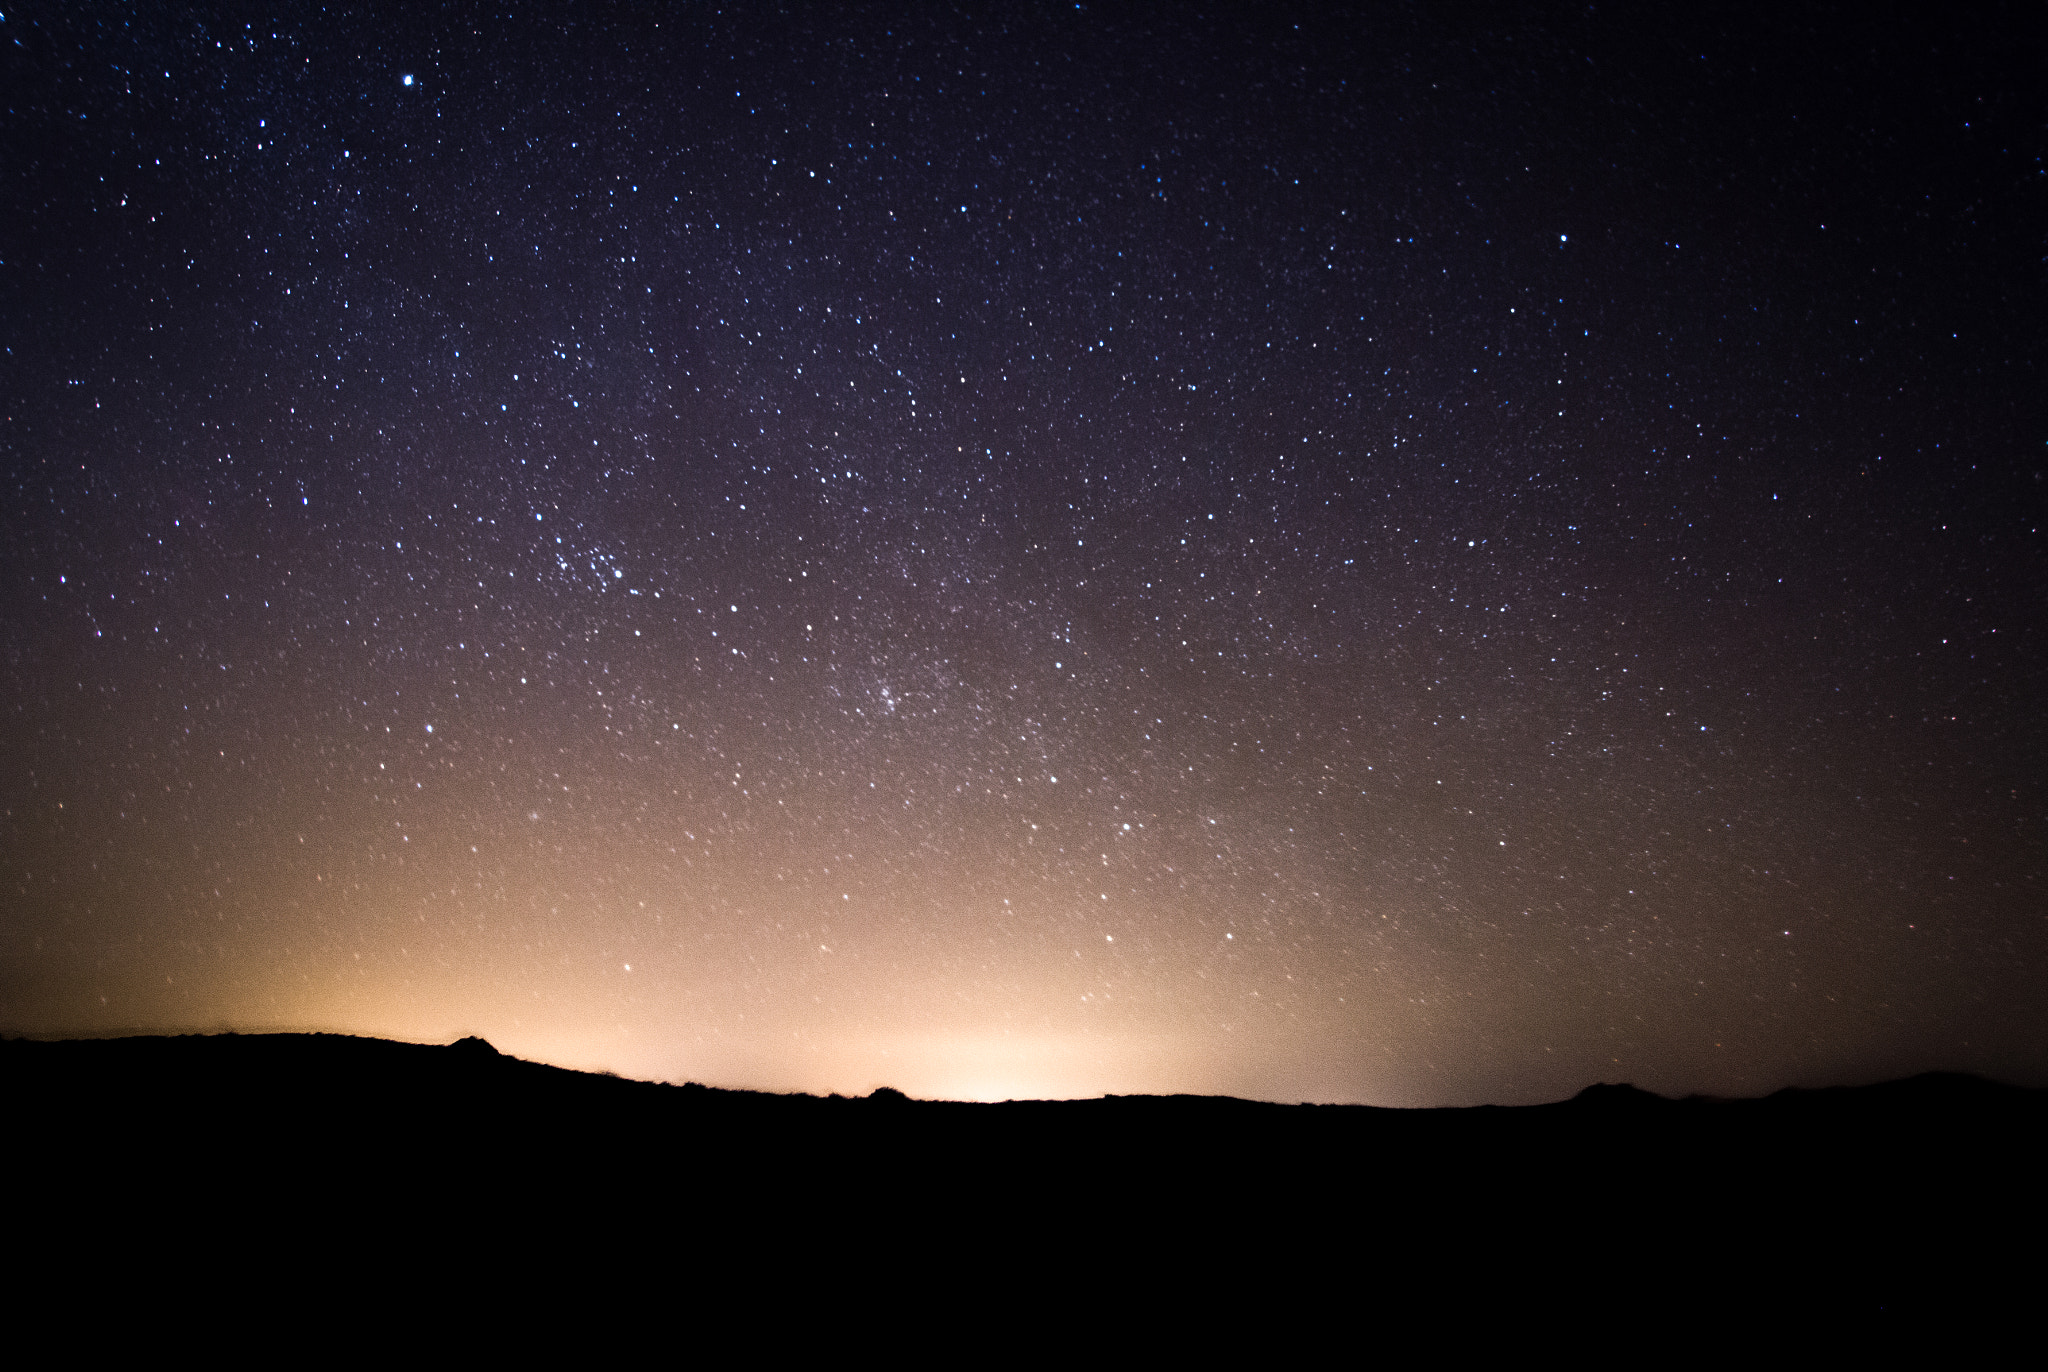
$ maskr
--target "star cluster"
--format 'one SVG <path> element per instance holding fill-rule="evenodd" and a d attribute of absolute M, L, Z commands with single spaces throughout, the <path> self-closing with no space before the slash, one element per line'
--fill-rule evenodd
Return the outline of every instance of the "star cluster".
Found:
<path fill-rule="evenodd" d="M 2043 1060 L 2040 264 L 2047 178 L 2038 83 L 1989 16 L 1928 33 L 1560 11 L 1453 21 L 1414 10 L 865 9 L 451 5 L 432 14 L 26 6 L 0 20 L 0 401 L 9 497 L 0 758 L 0 1021 L 14 1031 L 312 1027 L 430 1039 L 479 1032 L 509 1052 L 642 1075 L 748 1086 L 991 1097 L 1179 1090 L 1406 1104 L 1554 1099 L 1596 1079 L 1729 1093 L 1949 1066 L 2038 1080 Z"/>

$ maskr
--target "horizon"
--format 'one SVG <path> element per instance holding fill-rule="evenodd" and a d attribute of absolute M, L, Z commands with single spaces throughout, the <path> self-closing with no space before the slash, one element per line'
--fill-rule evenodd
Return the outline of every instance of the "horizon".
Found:
<path fill-rule="evenodd" d="M 732 1094 L 857 1101 L 883 1097 L 930 1104 L 1039 1104 L 1112 1100 L 1185 1098 L 1277 1106 L 1351 1106 L 1367 1109 L 1416 1110 L 1510 1109 L 1571 1103 L 1600 1092 L 1627 1092 L 1669 1103 L 1734 1104 L 1763 1101 L 1786 1094 L 1856 1092 L 1942 1078 L 2005 1090 L 2048 1091 L 2048 1086 L 2027 1086 L 1973 1073 L 1935 1069 L 1903 1077 L 1809 1085 L 1789 1083 L 1765 1092 L 1745 1096 L 1663 1095 L 1624 1080 L 1590 1082 L 1568 1096 L 1504 1105 L 1496 1101 L 1457 1105 L 1380 1105 L 1359 1101 L 1316 1101 L 1190 1093 L 1105 1093 L 1083 1096 L 1007 1096 L 997 1097 L 917 1095 L 883 1082 L 862 1092 L 781 1090 L 700 1080 L 630 1077 L 602 1067 L 576 1067 L 509 1054 L 479 1035 L 468 1035 L 445 1044 L 323 1030 L 282 1030 L 200 1029 L 168 1032 L 115 1030 L 83 1036 L 23 1035 L 0 1028 L 0 1041 L 57 1044 L 226 1038 L 325 1038 L 408 1047 L 453 1049 L 468 1043 L 479 1044 L 495 1057 L 514 1062 L 641 1085 L 692 1087 Z"/>

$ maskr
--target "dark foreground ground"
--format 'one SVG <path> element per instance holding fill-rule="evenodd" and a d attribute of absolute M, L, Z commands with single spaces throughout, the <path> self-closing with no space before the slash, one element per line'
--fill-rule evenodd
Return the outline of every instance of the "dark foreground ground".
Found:
<path fill-rule="evenodd" d="M 768 1294 L 792 1337 L 815 1311 L 856 1309 L 892 1330 L 978 1311 L 1020 1335 L 1050 1319 L 1154 1321 L 1163 1337 L 1259 1338 L 1273 1352 L 1297 1332 L 1397 1327 L 1446 1342 L 1546 1331 L 1568 1341 L 1656 1316 L 1687 1337 L 1775 1323 L 1847 1333 L 1936 1316 L 1963 1331 L 2009 1324 L 2039 1301 L 2048 1095 L 1954 1075 L 1732 1102 L 1672 1101 L 1610 1085 L 1540 1108 L 1404 1111 L 1177 1097 L 986 1105 L 769 1095 L 623 1081 L 513 1060 L 475 1039 L 443 1048 L 317 1034 L 0 1043 L 0 1087 L 16 1271 L 150 1272 L 183 1283 L 192 1264 L 271 1282 L 290 1272 L 355 1273 L 389 1298 L 440 1282 L 473 1282 L 501 1305 L 596 1289 L 622 1308 L 684 1303 L 700 1317 Z"/>

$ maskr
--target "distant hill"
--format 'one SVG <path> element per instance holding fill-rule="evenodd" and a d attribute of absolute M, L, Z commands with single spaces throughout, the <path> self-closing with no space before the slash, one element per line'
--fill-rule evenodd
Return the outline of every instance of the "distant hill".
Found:
<path fill-rule="evenodd" d="M 1259 1285 L 1285 1270 L 1304 1296 L 1391 1282 L 1425 1305 L 1462 1283 L 1514 1302 L 1589 1299 L 1600 1290 L 1692 1311 L 1702 1300 L 1796 1290 L 1828 1309 L 1950 1308 L 1961 1297 L 2019 1300 L 2033 1269 L 1997 1258 L 2014 1235 L 2040 1233 L 2048 1095 L 1954 1074 L 1743 1101 L 1669 1100 L 1623 1085 L 1599 1085 L 1551 1106 L 1438 1110 L 1282 1105 L 1190 1096 L 973 1104 L 916 1101 L 887 1090 L 856 1100 L 659 1085 L 517 1061 L 474 1038 L 444 1048 L 327 1035 L 221 1035 L 0 1043 L 0 1098 L 9 1176 L 37 1178 L 38 1194 L 73 1197 L 104 1223 L 290 1236 L 437 1214 L 467 1236 L 643 1232 L 721 1246 L 739 1261 L 785 1263 L 800 1250 L 861 1268 L 881 1260 L 933 1263 L 942 1251 L 1000 1267 L 1070 1244 L 1092 1264 L 1130 1262 L 1195 1283 L 1204 1271 Z"/>
<path fill-rule="evenodd" d="M 454 1089 L 510 1097 L 567 1092 L 580 1101 L 601 1099 L 616 1107 L 787 1111 L 832 1110 L 873 1102 L 909 1104 L 930 1111 L 992 1113 L 1176 1110 L 1263 1111 L 1275 1120 L 1305 1112 L 1364 1120 L 1468 1118 L 1478 1111 L 1509 1117 L 1678 1107 L 1692 1113 L 1752 1110 L 1953 1110 L 2027 1113 L 2048 1106 L 2048 1092 L 2008 1086 L 1965 1074 L 1937 1073 L 1872 1086 L 1782 1091 L 1758 1100 L 1669 1099 L 1626 1084 L 1594 1083 L 1569 1100 L 1548 1105 L 1417 1110 L 1378 1107 L 1290 1105 L 1201 1096 L 1107 1096 L 1086 1100 L 979 1103 L 917 1100 L 886 1086 L 862 1098 L 776 1093 L 645 1082 L 529 1062 L 505 1055 L 481 1037 L 467 1037 L 445 1047 L 324 1033 L 222 1033 L 53 1040 L 0 1038 L 0 1090 L 94 1095 L 119 1090 L 173 1099 L 186 1092 L 224 1091 L 240 1098 L 253 1091 L 288 1095 L 364 1091 L 366 1099 Z"/>
<path fill-rule="evenodd" d="M 1655 1169 L 1658 1157 L 1711 1153 L 1715 1176 L 1768 1172 L 1761 1155 L 1785 1161 L 1833 1148 L 1830 1167 L 1853 1170 L 1880 1156 L 1944 1156 L 1960 1149 L 1985 1160 L 2013 1150 L 2048 1123 L 2048 1094 L 1952 1073 L 1862 1087 L 1783 1091 L 1755 1100 L 1667 1099 L 1624 1084 L 1595 1084 L 1568 1101 L 1539 1106 L 1420 1110 L 1260 1103 L 1225 1097 L 1145 1096 L 990 1104 L 914 1100 L 888 1087 L 856 1099 L 639 1082 L 514 1059 L 475 1037 L 445 1047 L 325 1034 L 218 1034 L 54 1041 L 0 1040 L 0 1092 L 24 1118 L 88 1147 L 91 1137 L 148 1122 L 188 1139 L 238 1131 L 297 1133 L 279 1144 L 323 1150 L 383 1129 L 573 1149 L 605 1138 L 612 1147 L 673 1132 L 700 1147 L 773 1147 L 796 1130 L 807 1147 L 857 1148 L 908 1139 L 963 1142 L 999 1153 L 1150 1149 L 1181 1165 L 1196 1157 L 1249 1160 L 1283 1153 L 1300 1163 L 1375 1157 L 1439 1169 L 1501 1150 L 1583 1172 L 1595 1155 L 1619 1170 Z"/>

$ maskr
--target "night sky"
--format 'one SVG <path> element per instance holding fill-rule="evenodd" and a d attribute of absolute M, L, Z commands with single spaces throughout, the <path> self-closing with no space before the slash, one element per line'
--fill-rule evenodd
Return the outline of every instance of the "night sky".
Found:
<path fill-rule="evenodd" d="M 1920 26 L 1875 27 L 1868 8 L 1672 16 L 1631 8 L 1311 8 L 565 5 L 323 8 L 28 3 L 0 18 L 0 1027 L 14 1033 L 314 1029 L 442 1041 L 473 1032 L 522 1057 L 725 1086 L 990 1098 L 1182 1091 L 1405 1105 L 1554 1100 L 1599 1079 L 1730 1095 L 1952 1068 L 2048 1082 L 2043 352 L 2048 116 L 2032 7 L 1931 7 Z"/>

